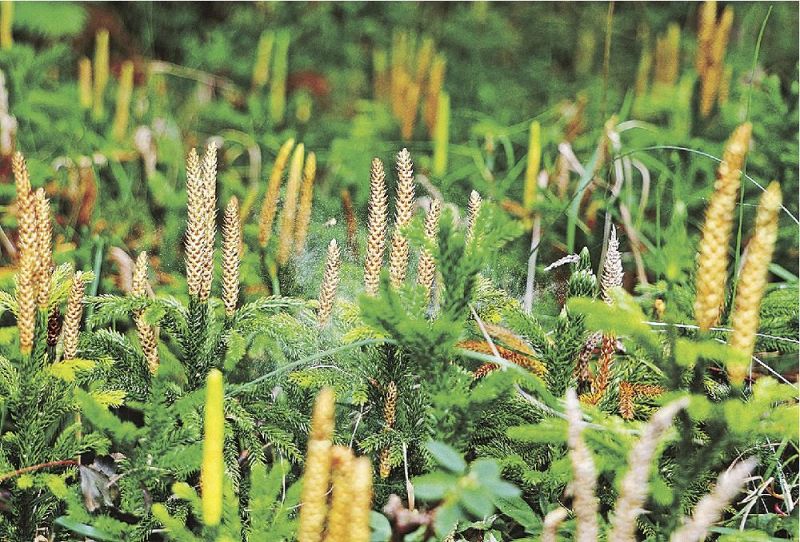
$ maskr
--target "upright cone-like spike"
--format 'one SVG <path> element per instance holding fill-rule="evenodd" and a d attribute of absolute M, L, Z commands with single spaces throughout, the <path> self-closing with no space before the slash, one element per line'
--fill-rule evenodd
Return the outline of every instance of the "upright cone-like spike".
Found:
<path fill-rule="evenodd" d="M 304 144 L 299 144 L 295 149 L 292 157 L 286 191 L 281 220 L 280 236 L 277 260 L 279 264 L 283 265 L 287 263 L 289 259 L 294 238 L 293 234 L 296 227 L 295 220 L 297 212 L 297 205 L 302 177 L 304 154 Z"/>
<path fill-rule="evenodd" d="M 238 200 L 235 196 L 230 199 L 225 211 L 223 226 L 222 276 L 222 296 L 226 314 L 229 318 L 235 313 L 239 295 L 239 277 L 240 251 L 242 244 L 241 226 L 239 219 L 239 207 Z"/>
<path fill-rule="evenodd" d="M 133 316 L 137 331 L 137 335 L 144 355 L 147 361 L 150 372 L 153 373 L 157 370 L 159 364 L 158 347 L 158 333 L 156 328 L 146 322 L 143 317 L 141 311 L 136 311 Z M 131 290 L 131 296 L 136 297 L 142 297 L 147 295 L 147 288 L 148 284 L 147 275 L 147 253 L 143 251 L 138 256 L 135 263 L 132 275 Z"/>
<path fill-rule="evenodd" d="M 37 286 L 35 278 L 37 251 L 37 216 L 35 199 L 31 191 L 30 179 L 25 161 L 22 154 L 18 152 L 14 156 L 12 163 L 12 169 L 14 174 L 17 194 L 18 220 L 18 227 L 19 269 L 16 280 L 17 321 L 19 334 L 20 350 L 23 355 L 28 355 L 32 350 L 36 321 L 36 308 Z"/>
<path fill-rule="evenodd" d="M 729 255 L 729 247 L 735 208 L 738 199 L 741 171 L 751 138 L 751 123 L 744 123 L 737 128 L 726 145 L 722 161 L 719 166 L 712 196 L 707 207 L 701 242 L 698 249 L 698 264 L 696 278 L 696 297 L 694 306 L 695 318 L 701 330 L 706 331 L 719 323 L 721 309 L 725 296 Z"/>
<path fill-rule="evenodd" d="M 94 120 L 102 120 L 105 115 L 105 92 L 109 78 L 109 32 L 105 29 L 100 29 L 96 34 L 94 62 L 93 114 Z"/>
<path fill-rule="evenodd" d="M 335 404 L 333 390 L 328 387 L 320 391 L 314 406 L 305 464 L 301 497 L 301 505 L 297 535 L 298 542 L 321 542 L 326 518 L 328 512 L 327 495 L 331 478 L 332 444 L 334 425 Z"/>
<path fill-rule="evenodd" d="M 354 458 L 351 450 L 343 446 L 334 446 L 332 450 L 332 495 L 330 512 L 328 518 L 325 542 L 350 542 L 349 534 L 351 526 L 351 512 L 354 497 L 352 483 Z"/>
<path fill-rule="evenodd" d="M 65 316 L 62 330 L 63 338 L 63 360 L 75 359 L 77 353 L 80 325 L 83 312 L 83 304 L 85 289 L 82 271 L 76 271 L 73 277 L 67 304 L 67 311 Z"/>
<path fill-rule="evenodd" d="M 34 274 L 34 281 L 36 285 L 37 303 L 40 308 L 47 309 L 49 302 L 50 286 L 51 278 L 54 266 L 52 256 L 52 226 L 49 201 L 45 195 L 44 189 L 40 188 L 35 192 L 36 234 L 36 262 Z"/>
<path fill-rule="evenodd" d="M 302 185 L 298 210 L 296 228 L 294 233 L 295 253 L 299 255 L 304 251 L 309 226 L 311 219 L 313 200 L 313 191 L 316 173 L 316 156 L 314 152 L 310 152 L 307 157 L 304 168 Z"/>
<path fill-rule="evenodd" d="M 251 80 L 253 89 L 261 89 L 268 83 L 270 74 L 270 62 L 275 39 L 275 32 L 264 30 L 259 39 Z"/>
<path fill-rule="evenodd" d="M 408 265 L 409 251 L 409 241 L 401 230 L 408 225 L 413 217 L 414 205 L 414 192 L 415 192 L 412 160 L 409 151 L 404 148 L 397 154 L 396 167 L 398 179 L 396 196 L 395 225 L 391 244 L 390 259 L 390 277 L 392 287 L 399 288 L 405 280 Z"/>
<path fill-rule="evenodd" d="M 423 286 L 426 290 L 429 297 L 431 293 L 434 281 L 436 271 L 435 262 L 433 256 L 429 250 L 423 248 L 418 259 L 417 276 L 417 283 Z M 439 221 L 441 213 L 441 203 L 437 200 L 432 200 L 431 205 L 426 217 L 425 224 L 425 235 L 426 239 L 433 243 L 438 235 L 439 225 Z"/>
<path fill-rule="evenodd" d="M 716 27 L 716 0 L 707 0 L 701 4 L 698 10 L 698 24 L 697 43 L 696 58 L 695 63 L 698 74 L 704 74 L 709 66 L 709 55 L 711 51 Z"/>
<path fill-rule="evenodd" d="M 369 524 L 372 501 L 372 469 L 368 458 L 361 457 L 354 460 L 352 488 L 353 500 L 351 515 L 350 542 L 368 542 L 370 539 L 370 528 Z"/>
<path fill-rule="evenodd" d="M 139 253 L 136 259 L 132 273 L 131 284 L 131 296 L 135 297 L 147 295 L 147 253 L 143 251 Z"/>
<path fill-rule="evenodd" d="M 340 250 L 334 238 L 328 246 L 326 262 L 324 274 L 319 296 L 319 305 L 317 315 L 318 322 L 321 327 L 326 326 L 330 319 L 334 305 L 339 282 L 339 273 L 341 265 Z"/>
<path fill-rule="evenodd" d="M 223 501 L 224 467 L 223 449 L 224 445 L 224 385 L 222 372 L 213 368 L 209 373 L 207 379 L 204 421 L 203 456 L 201 468 L 201 490 L 203 523 L 208 526 L 217 526 L 220 522 L 222 517 Z"/>
<path fill-rule="evenodd" d="M 478 191 L 472 190 L 469 198 L 467 214 L 467 240 L 470 241 L 474 239 L 476 225 L 482 203 L 482 199 Z"/>
<path fill-rule="evenodd" d="M 596 479 L 596 470 L 591 453 L 584 441 L 582 435 L 584 424 L 578 399 L 574 390 L 570 389 L 567 393 L 566 402 L 566 412 L 568 424 L 568 439 L 569 453 L 574 477 L 570 487 L 573 497 L 573 510 L 576 517 L 576 542 L 597 542 L 599 532 L 597 520 L 598 502 L 595 495 Z"/>
<path fill-rule="evenodd" d="M 540 537 L 540 542 L 558 542 L 557 533 L 560 526 L 567 517 L 569 512 L 564 508 L 557 508 L 549 513 L 544 517 L 541 539 Z"/>
<path fill-rule="evenodd" d="M 204 276 L 203 267 L 205 260 L 207 233 L 205 206 L 205 189 L 200 164 L 200 159 L 195 150 L 191 149 L 187 158 L 187 228 L 185 238 L 186 266 L 187 284 L 190 295 L 199 297 L 204 300 L 201 296 L 203 292 Z"/>
<path fill-rule="evenodd" d="M 636 518 L 644 512 L 643 508 L 647 497 L 652 462 L 656 451 L 664 435 L 671 426 L 674 416 L 682 409 L 687 407 L 689 403 L 689 398 L 681 398 L 661 408 L 644 428 L 639 440 L 632 449 L 628 457 L 628 470 L 622 481 L 619 495 L 616 502 L 614 515 L 611 522 L 611 533 L 608 539 L 617 542 L 637 542 L 636 533 L 637 529 Z"/>
<path fill-rule="evenodd" d="M 733 498 L 741 491 L 742 487 L 757 463 L 756 458 L 750 458 L 732 467 L 718 477 L 716 486 L 712 492 L 701 499 L 696 506 L 692 518 L 687 521 L 684 526 L 673 533 L 670 539 L 671 542 L 699 542 L 704 541 L 710 527 L 721 518 L 725 509 Z"/>
<path fill-rule="evenodd" d="M 271 237 L 273 224 L 276 213 L 282 179 L 291 152 L 295 143 L 295 139 L 288 139 L 280 148 L 274 163 L 267 186 L 259 218 L 259 242 L 262 247 L 266 247 Z"/>
<path fill-rule="evenodd" d="M 624 273 L 622 265 L 621 254 L 619 250 L 619 241 L 617 235 L 616 228 L 612 226 L 602 273 L 601 278 L 601 294 L 604 301 L 609 305 L 613 304 L 612 290 L 622 286 Z"/>
<path fill-rule="evenodd" d="M 34 277 L 35 262 L 33 255 L 22 252 L 19 269 L 16 280 L 16 298 L 18 310 L 17 319 L 20 347 L 20 352 L 24 355 L 30 354 L 33 346 L 36 322 L 36 301 Z"/>
<path fill-rule="evenodd" d="M 90 59 L 86 57 L 82 57 L 79 62 L 79 102 L 82 109 L 87 110 L 91 109 L 93 101 L 92 94 L 92 64 Z"/>
<path fill-rule="evenodd" d="M 115 140 L 119 141 L 123 139 L 127 132 L 130 116 L 130 107 L 133 93 L 134 81 L 134 65 L 132 61 L 126 61 L 122 63 L 114 119 L 112 127 L 112 134 Z"/>
<path fill-rule="evenodd" d="M 377 294 L 384 253 L 386 245 L 386 239 L 388 215 L 388 201 L 383 163 L 377 158 L 373 158 L 370 175 L 370 189 L 367 250 L 365 261 L 364 280 L 366 293 L 372 297 Z"/>
<path fill-rule="evenodd" d="M 396 416 L 398 394 L 398 390 L 395 382 L 391 381 L 387 387 L 384 405 L 384 414 L 385 430 L 387 431 L 394 427 Z M 389 477 L 391 472 L 390 455 L 390 451 L 388 447 L 381 451 L 379 470 L 381 478 L 385 479 Z"/>
<path fill-rule="evenodd" d="M 217 148 L 212 142 L 206 148 L 201 166 L 202 186 L 202 197 L 203 219 L 205 231 L 204 244 L 204 250 L 202 254 L 202 280 L 200 296 L 203 300 L 208 299 L 213 281 L 214 255 L 214 249 L 216 233 L 216 185 L 217 163 Z"/>
<path fill-rule="evenodd" d="M 589 382 L 591 375 L 589 364 L 595 348 L 602 341 L 602 333 L 596 332 L 590 335 L 586 340 L 580 351 L 575 369 L 575 375 L 580 383 L 584 383 Z"/>
<path fill-rule="evenodd" d="M 698 46 L 704 47 L 702 72 L 700 70 L 700 92 L 699 109 L 702 117 L 707 117 L 711 112 L 718 97 L 725 68 L 724 59 L 733 22 L 734 14 L 733 10 L 729 5 L 725 8 L 718 24 L 715 24 L 716 14 L 716 5 L 708 9 L 703 9 L 700 32 L 698 36 Z M 711 32 L 710 37 L 707 32 Z"/>
<path fill-rule="evenodd" d="M 760 307 L 768 279 L 768 267 L 771 261 L 778 232 L 778 216 L 782 200 L 780 188 L 777 182 L 772 182 L 762 196 L 757 211 L 755 231 L 747 249 L 747 253 L 739 277 L 732 319 L 733 332 L 730 337 L 730 344 L 742 357 L 740 362 L 734 362 L 728 365 L 729 377 L 732 383 L 739 385 L 743 382 L 755 345 L 759 322 Z"/>

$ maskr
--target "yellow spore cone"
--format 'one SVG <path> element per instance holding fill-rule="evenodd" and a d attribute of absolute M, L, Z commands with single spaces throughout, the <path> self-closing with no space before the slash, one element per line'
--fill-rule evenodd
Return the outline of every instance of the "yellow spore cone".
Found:
<path fill-rule="evenodd" d="M 760 307 L 768 277 L 768 267 L 771 261 L 778 232 L 778 216 L 782 199 L 778 182 L 772 182 L 762 196 L 758 208 L 754 235 L 748 246 L 744 263 L 739 277 L 732 320 L 733 333 L 730 338 L 730 344 L 741 356 L 738 361 L 728 365 L 729 378 L 733 384 L 742 385 L 755 345 L 759 322 Z"/>
<path fill-rule="evenodd" d="M 701 330 L 705 331 L 718 324 L 725 293 L 729 254 L 729 244 L 733 225 L 734 213 L 740 187 L 741 170 L 750 143 L 751 133 L 751 123 L 744 123 L 737 128 L 726 145 L 722 161 L 719 166 L 712 196 L 707 207 L 701 242 L 698 249 L 698 265 L 696 279 L 696 297 L 694 306 L 695 318 Z"/>
<path fill-rule="evenodd" d="M 207 379 L 204 424 L 203 457 L 201 468 L 202 499 L 202 514 L 204 524 L 208 526 L 216 526 L 221 522 L 223 503 L 224 468 L 223 452 L 224 440 L 224 386 L 222 373 L 216 369 L 212 369 L 209 373 Z"/>

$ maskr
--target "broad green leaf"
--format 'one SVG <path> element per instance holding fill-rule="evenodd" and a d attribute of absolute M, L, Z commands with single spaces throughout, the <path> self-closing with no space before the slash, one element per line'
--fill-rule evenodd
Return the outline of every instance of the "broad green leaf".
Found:
<path fill-rule="evenodd" d="M 65 516 L 60 516 L 54 520 L 55 525 L 62 527 L 67 530 L 84 537 L 102 541 L 114 542 L 118 538 L 102 531 L 94 527 L 77 521 Z"/>
<path fill-rule="evenodd" d="M 430 441 L 425 446 L 439 465 L 453 472 L 462 474 L 466 471 L 467 465 L 462 456 L 453 448 L 441 442 L 435 441 Z"/>
<path fill-rule="evenodd" d="M 434 501 L 441 500 L 450 488 L 452 488 L 457 483 L 457 479 L 453 476 L 442 472 L 433 472 L 414 478 L 413 481 L 415 495 L 420 499 L 424 501 Z"/>

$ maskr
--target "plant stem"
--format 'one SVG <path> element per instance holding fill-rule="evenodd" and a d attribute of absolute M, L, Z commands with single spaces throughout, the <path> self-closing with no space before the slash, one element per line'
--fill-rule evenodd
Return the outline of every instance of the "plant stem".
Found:
<path fill-rule="evenodd" d="M 66 466 L 74 466 L 79 464 L 75 459 L 64 460 L 52 461 L 26 467 L 25 467 L 0 475 L 0 483 L 8 479 L 30 472 L 32 472 L 47 468 Z"/>

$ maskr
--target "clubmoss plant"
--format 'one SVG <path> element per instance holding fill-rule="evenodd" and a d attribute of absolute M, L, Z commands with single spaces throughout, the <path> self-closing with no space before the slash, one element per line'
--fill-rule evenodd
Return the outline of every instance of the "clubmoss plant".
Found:
<path fill-rule="evenodd" d="M 741 171 L 750 143 L 752 127 L 748 122 L 739 126 L 734 132 L 726 145 L 722 161 L 718 169 L 713 194 L 709 202 L 702 231 L 702 238 L 698 249 L 696 281 L 696 298 L 694 306 L 695 319 L 701 330 L 706 331 L 719 323 L 726 290 L 731 233 L 733 225 L 735 207 L 739 194 Z"/>

